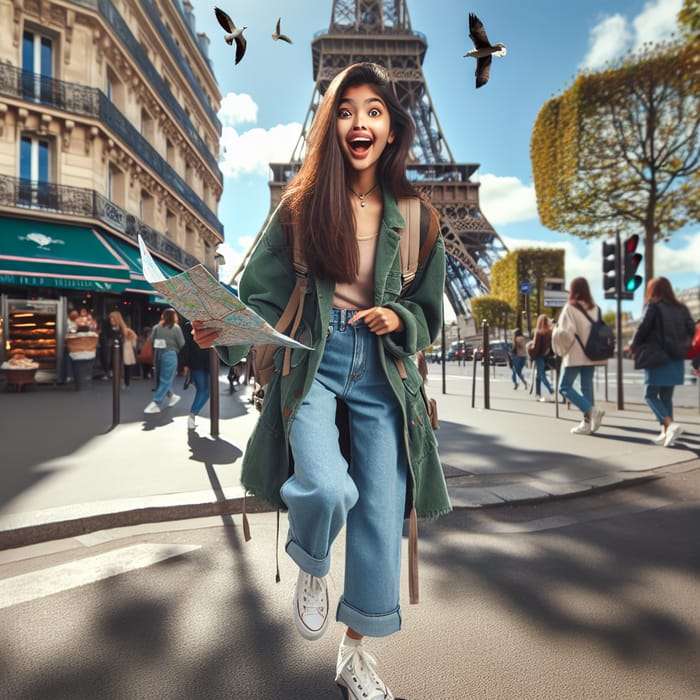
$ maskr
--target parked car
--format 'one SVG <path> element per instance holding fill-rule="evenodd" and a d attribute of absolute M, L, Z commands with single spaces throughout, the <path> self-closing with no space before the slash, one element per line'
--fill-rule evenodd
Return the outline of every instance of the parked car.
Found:
<path fill-rule="evenodd" d="M 510 364 L 510 356 L 511 344 L 504 341 L 490 341 L 490 363 L 497 365 L 504 365 L 506 366 Z"/>

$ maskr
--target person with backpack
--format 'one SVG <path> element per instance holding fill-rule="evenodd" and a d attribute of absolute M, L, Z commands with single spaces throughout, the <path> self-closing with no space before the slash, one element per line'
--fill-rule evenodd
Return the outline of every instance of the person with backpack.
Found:
<path fill-rule="evenodd" d="M 316 112 L 300 171 L 285 189 L 281 202 L 250 259 L 240 281 L 240 299 L 276 327 L 297 285 L 294 247 L 298 247 L 308 272 L 294 336 L 312 350 L 292 349 L 285 361 L 285 347 L 276 351 L 274 370 L 266 384 L 260 417 L 244 453 L 241 480 L 247 491 L 288 510 L 289 531 L 285 550 L 300 569 L 292 602 L 295 626 L 306 640 L 317 640 L 326 630 L 333 607 L 336 619 L 347 627 L 338 652 L 335 680 L 346 698 L 395 698 L 378 674 L 375 658 L 366 649 L 363 638 L 391 635 L 401 629 L 400 572 L 403 521 L 409 515 L 409 538 L 415 545 L 417 516 L 435 518 L 451 510 L 435 439 L 420 388 L 422 379 L 413 358 L 418 351 L 430 345 L 441 329 L 446 256 L 437 213 L 407 179 L 406 167 L 415 132 L 414 122 L 396 97 L 387 70 L 373 63 L 351 65 L 335 75 Z M 402 199 L 419 204 L 420 253 L 414 279 L 402 285 L 401 241 L 412 229 L 399 209 Z M 344 586 L 337 607 L 331 599 L 327 584 L 331 546 L 344 525 L 346 529 Z M 216 343 L 217 332 L 200 322 L 194 324 L 194 338 L 203 347 Z M 415 556 L 409 556 L 410 602 L 418 602 Z M 228 365 L 237 360 L 248 348 L 216 348 Z"/>
<path fill-rule="evenodd" d="M 513 333 L 512 342 L 512 347 L 510 353 L 512 381 L 514 390 L 518 390 L 518 379 L 522 382 L 525 389 L 527 389 L 527 382 L 522 374 L 527 362 L 527 340 L 520 328 L 516 328 Z"/>
<path fill-rule="evenodd" d="M 670 281 L 665 277 L 655 277 L 648 281 L 645 292 L 642 317 L 632 338 L 629 348 L 634 358 L 636 369 L 644 369 L 645 399 L 660 424 L 660 434 L 652 439 L 653 443 L 667 447 L 672 447 L 683 430 L 682 426 L 673 419 L 673 400 L 674 386 L 684 384 L 685 359 L 689 352 L 695 329 L 689 309 L 676 298 Z"/>
<path fill-rule="evenodd" d="M 594 405 L 593 377 L 596 366 L 604 366 L 608 359 L 593 359 L 587 355 L 586 351 L 595 321 L 601 318 L 600 310 L 593 300 L 587 280 L 582 277 L 575 277 L 570 283 L 568 302 L 563 308 L 553 331 L 552 341 L 555 352 L 562 358 L 562 374 L 559 387 L 560 393 L 583 413 L 583 419 L 580 424 L 571 429 L 572 434 L 590 435 L 600 428 L 605 412 Z M 580 392 L 574 388 L 574 384 L 578 379 L 580 386 Z"/>
<path fill-rule="evenodd" d="M 536 376 L 535 383 L 535 393 L 537 401 L 546 402 L 548 399 L 541 393 L 541 387 L 544 386 L 551 398 L 554 394 L 554 390 L 547 376 L 547 363 L 552 361 L 552 328 L 551 319 L 545 314 L 540 314 L 537 319 L 534 336 L 533 340 L 528 343 L 528 350 L 530 357 L 534 364 Z"/>

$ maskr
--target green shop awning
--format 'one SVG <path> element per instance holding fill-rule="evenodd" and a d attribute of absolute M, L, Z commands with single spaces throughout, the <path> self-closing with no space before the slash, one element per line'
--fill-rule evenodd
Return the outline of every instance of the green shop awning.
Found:
<path fill-rule="evenodd" d="M 103 236 L 92 229 L 37 221 L 2 218 L 0 222 L 0 285 L 15 285 L 62 288 L 67 289 L 104 291 L 119 293 L 125 290 L 131 279 L 128 265 L 114 253 Z"/>
<path fill-rule="evenodd" d="M 150 294 L 154 294 L 155 291 L 151 285 L 145 280 L 140 252 L 136 245 L 118 238 L 110 234 L 104 234 L 105 238 L 117 257 L 123 261 L 129 269 L 130 279 L 125 291 Z M 182 272 L 169 264 L 154 258 L 157 265 L 165 277 L 171 277 Z"/>

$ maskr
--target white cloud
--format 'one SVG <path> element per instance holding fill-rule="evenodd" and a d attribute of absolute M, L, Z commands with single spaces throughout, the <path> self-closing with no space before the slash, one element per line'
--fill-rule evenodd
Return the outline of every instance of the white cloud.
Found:
<path fill-rule="evenodd" d="M 224 177 L 238 177 L 245 174 L 252 174 L 267 177 L 269 173 L 269 162 L 286 162 L 290 159 L 302 129 L 302 125 L 296 122 L 286 124 L 280 124 L 270 129 L 254 128 L 240 133 L 234 128 L 230 126 L 224 127 L 222 131 L 220 165 Z"/>
<path fill-rule="evenodd" d="M 501 177 L 491 174 L 482 174 L 479 179 L 481 183 L 479 197 L 481 210 L 492 225 L 496 226 L 534 219 L 538 217 L 534 186 L 526 186 L 518 178 L 511 176 Z"/>
<path fill-rule="evenodd" d="M 655 0 L 646 3 L 641 13 L 630 21 L 620 13 L 604 17 L 591 31 L 589 42 L 589 50 L 580 65 L 581 69 L 595 70 L 603 67 L 606 63 L 623 55 L 629 50 L 638 50 L 644 43 L 666 41 L 677 29 L 677 17 L 682 5 L 682 0 Z"/>
<path fill-rule="evenodd" d="M 604 19 L 593 28 L 589 40 L 589 49 L 580 66 L 583 69 L 594 69 L 602 67 L 605 63 L 622 55 L 630 48 L 633 37 L 626 19 L 619 13 Z"/>
<path fill-rule="evenodd" d="M 641 13 L 633 21 L 635 36 L 635 50 L 647 42 L 655 42 L 669 38 L 677 29 L 677 16 L 682 7 L 682 0 L 656 0 L 656 2 L 648 2 Z"/>
<path fill-rule="evenodd" d="M 218 117 L 224 127 L 233 127 L 239 124 L 248 123 L 255 123 L 257 119 L 258 106 L 249 94 L 238 94 L 230 92 L 222 100 L 221 107 L 218 113 Z"/>

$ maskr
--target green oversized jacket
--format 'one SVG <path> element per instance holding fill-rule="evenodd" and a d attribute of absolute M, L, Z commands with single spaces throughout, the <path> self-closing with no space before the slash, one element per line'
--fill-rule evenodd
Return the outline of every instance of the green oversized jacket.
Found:
<path fill-rule="evenodd" d="M 402 406 L 404 421 L 404 436 L 410 471 L 409 496 L 407 500 L 407 513 L 413 505 L 419 517 L 433 518 L 449 512 L 451 508 L 437 449 L 437 444 L 420 391 L 421 379 L 412 356 L 432 342 L 441 327 L 445 268 L 444 243 L 439 236 L 407 290 L 401 295 L 400 230 L 405 223 L 392 196 L 385 194 L 383 219 L 379 235 L 375 268 L 375 305 L 391 308 L 401 317 L 404 327 L 403 331 L 375 337 L 384 350 L 380 354 L 387 377 Z M 275 370 L 266 388 L 263 409 L 243 455 L 242 482 L 247 491 L 278 507 L 285 508 L 280 496 L 280 487 L 293 472 L 293 462 L 288 441 L 290 422 L 302 400 L 310 388 L 324 352 L 333 301 L 334 283 L 315 279 L 310 275 L 298 339 L 313 350 L 293 349 L 291 357 L 291 373 L 281 376 L 282 348 L 275 355 Z M 246 268 L 240 283 L 240 298 L 274 327 L 285 308 L 295 285 L 295 274 L 278 216 L 274 214 Z M 245 354 L 247 347 L 217 347 L 223 360 L 232 364 Z M 393 357 L 405 359 L 406 379 L 401 378 Z"/>

